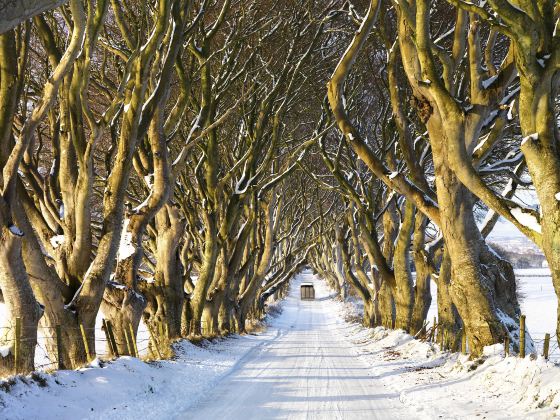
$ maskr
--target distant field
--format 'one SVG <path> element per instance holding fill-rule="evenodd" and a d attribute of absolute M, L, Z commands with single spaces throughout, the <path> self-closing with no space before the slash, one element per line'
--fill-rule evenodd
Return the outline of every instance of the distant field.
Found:
<path fill-rule="evenodd" d="M 540 268 L 538 269 L 519 269 L 515 271 L 521 293 L 521 308 L 526 317 L 527 326 L 532 337 L 536 340 L 543 340 L 546 333 L 550 333 L 552 337 L 555 337 L 557 310 L 557 299 L 553 287 L 549 268 Z M 552 340 L 551 348 L 554 348 L 554 353 L 552 358 L 556 360 L 560 359 L 560 352 L 557 347 L 557 340 Z M 543 346 L 538 342 L 537 346 L 539 349 Z"/>

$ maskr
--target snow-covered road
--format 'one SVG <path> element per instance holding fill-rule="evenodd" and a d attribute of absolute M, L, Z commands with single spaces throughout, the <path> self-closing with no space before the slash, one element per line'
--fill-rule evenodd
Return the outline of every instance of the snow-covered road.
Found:
<path fill-rule="evenodd" d="M 356 320 L 356 306 L 350 302 L 343 303 L 333 299 L 323 282 L 305 270 L 292 281 L 290 297 L 274 306 L 284 308 L 280 316 L 268 319 L 268 330 L 255 335 L 234 336 L 196 344 L 184 340 L 175 344 L 176 358 L 147 363 L 129 356 L 109 362 L 94 361 L 91 365 L 75 371 L 58 371 L 51 374 L 37 374 L 0 381 L 0 419 L 45 420 L 88 419 L 95 420 L 180 419 L 196 420 L 305 419 L 444 419 L 448 420 L 483 419 L 546 419 L 560 415 L 560 368 L 541 358 L 503 357 L 503 346 L 497 345 L 487 348 L 483 359 L 470 361 L 468 356 L 443 352 L 433 343 L 415 340 L 403 331 L 365 328 L 347 320 Z M 304 302 L 299 300 L 299 286 L 302 281 L 314 281 L 317 300 Z"/>
<path fill-rule="evenodd" d="M 375 375 L 347 336 L 347 326 L 336 309 L 323 282 L 312 278 L 310 274 L 301 274 L 292 284 L 290 294 L 283 306 L 283 314 L 271 323 L 277 329 L 276 338 L 265 342 L 249 351 L 230 373 L 199 403 L 185 412 L 178 414 L 177 418 L 202 419 L 302 419 L 385 419 L 414 418 L 408 408 L 399 401 L 399 394 L 388 389 Z M 300 301 L 299 296 L 299 283 L 314 279 L 316 294 L 316 301 Z"/>

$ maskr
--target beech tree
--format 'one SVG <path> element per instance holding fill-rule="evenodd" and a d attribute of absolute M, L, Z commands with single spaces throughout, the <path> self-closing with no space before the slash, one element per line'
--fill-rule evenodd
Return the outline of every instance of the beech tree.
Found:
<path fill-rule="evenodd" d="M 49 356 L 59 357 L 54 329 L 62 328 L 61 364 L 69 369 L 84 365 L 95 347 L 95 323 L 100 313 L 111 324 L 119 355 L 133 353 L 130 343 L 142 322 L 151 330 L 150 355 L 159 357 L 159 343 L 246 332 L 252 320 L 263 317 L 268 300 L 285 294 L 291 278 L 309 264 L 344 299 L 354 292 L 364 301 L 364 325 L 403 329 L 413 334 L 425 329 L 430 301 L 437 297 L 439 328 L 454 348 L 465 331 L 474 355 L 508 335 L 517 342 L 519 308 L 513 269 L 484 241 L 502 215 L 544 250 L 559 297 L 558 218 L 558 60 L 558 5 L 553 2 L 432 0 L 310 1 L 152 0 L 142 3 L 111 0 L 0 2 L 0 292 L 9 314 L 0 344 L 13 348 L 16 318 L 21 324 L 20 362 L 16 367 L 13 352 L 0 359 L 2 371 L 32 371 L 38 334 L 45 333 Z M 515 195 L 518 185 L 536 189 L 541 209 L 521 204 Z M 437 283 L 437 296 L 432 296 L 430 282 Z"/>
<path fill-rule="evenodd" d="M 26 193 L 22 186 L 18 168 L 26 161 L 28 149 L 34 143 L 35 132 L 43 120 L 53 108 L 60 88 L 75 63 L 85 38 L 87 22 L 83 4 L 79 1 L 71 1 L 70 6 L 70 18 L 73 22 L 73 29 L 68 32 L 69 40 L 63 53 L 59 55 L 50 75 L 43 88 L 38 91 L 35 101 L 25 103 L 24 108 L 25 112 L 18 120 L 21 125 L 16 133 L 12 130 L 15 121 L 20 99 L 24 90 L 24 75 L 27 70 L 28 44 L 31 36 L 29 26 L 20 28 L 17 37 L 14 29 L 1 35 L 2 43 L 2 66 L 1 70 L 2 96 L 2 195 L 0 208 L 2 229 L 1 254 L 2 273 L 0 286 L 10 315 L 10 321 L 13 326 L 17 316 L 21 319 L 22 336 L 21 365 L 15 367 L 12 352 L 1 360 L 4 370 L 21 369 L 26 372 L 33 369 L 38 322 L 43 312 L 35 297 L 37 284 L 54 272 L 47 265 L 34 231 L 24 209 Z M 42 287 L 43 293 L 62 293 L 65 286 L 55 283 L 52 290 Z M 12 328 L 4 338 L 13 347 L 15 332 Z M 14 51 L 18 51 L 19 55 L 14 57 Z M 39 251 L 40 257 L 34 258 Z"/>
<path fill-rule="evenodd" d="M 329 83 L 329 100 L 339 127 L 349 143 L 373 173 L 389 187 L 403 195 L 436 224 L 440 227 L 451 264 L 450 292 L 463 322 L 474 353 L 480 352 L 484 345 L 501 341 L 505 330 L 517 337 L 515 324 L 519 311 L 515 290 L 515 280 L 511 266 L 489 249 L 479 231 L 473 213 L 474 202 L 467 189 L 458 179 L 449 160 L 450 137 L 465 136 L 467 127 L 471 130 L 472 124 L 459 119 L 453 120 L 460 128 L 449 120 L 443 120 L 437 112 L 445 106 L 441 100 L 431 99 L 446 89 L 453 89 L 453 82 L 461 83 L 462 79 L 453 77 L 466 42 L 458 32 L 451 50 L 455 58 L 440 47 L 434 54 L 428 29 L 429 9 L 425 4 L 401 2 L 393 5 L 396 11 L 397 40 L 389 53 L 390 67 L 394 66 L 395 54 L 399 51 L 420 122 L 426 126 L 435 173 L 435 187 L 437 203 L 418 171 L 418 166 L 411 158 L 410 136 L 404 121 L 393 67 L 389 75 L 394 114 L 399 134 L 399 148 L 410 177 L 386 164 L 372 151 L 348 116 L 343 99 L 343 84 L 365 44 L 379 13 L 381 2 L 372 1 L 358 31 L 340 61 Z M 484 125 L 485 115 L 477 113 L 475 126 L 480 130 Z M 427 61 L 437 55 L 443 72 Z M 479 135 L 469 132 L 476 140 Z M 510 72 L 502 76 L 507 79 Z M 496 272 L 495 266 L 502 268 Z"/>
<path fill-rule="evenodd" d="M 510 63 L 517 81 L 508 87 L 519 95 L 518 100 L 508 104 L 517 111 L 522 134 L 520 147 L 530 175 L 532 186 L 536 191 L 541 211 L 535 212 L 518 204 L 504 203 L 502 199 L 479 180 L 469 159 L 459 159 L 466 154 L 460 144 L 455 147 L 455 170 L 462 181 L 493 210 L 514 223 L 521 231 L 542 248 L 550 267 L 556 293 L 560 297 L 558 259 L 555 245 L 558 241 L 558 204 L 557 195 L 559 184 L 557 172 L 558 156 L 556 145 L 558 138 L 557 99 L 558 93 L 557 75 L 559 70 L 557 22 L 560 11 L 558 4 L 552 1 L 534 2 L 490 2 L 487 6 L 459 1 L 449 1 L 467 17 L 465 24 L 478 31 L 480 26 L 485 25 L 489 27 L 494 38 L 499 34 L 506 37 L 510 44 Z M 503 100 L 501 104 L 494 103 L 491 111 L 508 102 Z M 491 55 L 495 47 L 495 41 L 487 49 Z M 484 86 L 484 89 L 497 89 L 492 86 Z M 502 86 L 509 86 L 502 81 Z"/>

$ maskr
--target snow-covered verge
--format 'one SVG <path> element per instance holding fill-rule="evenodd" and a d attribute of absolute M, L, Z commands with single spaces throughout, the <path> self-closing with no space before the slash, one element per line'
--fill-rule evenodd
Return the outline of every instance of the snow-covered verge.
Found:
<path fill-rule="evenodd" d="M 357 324 L 348 324 L 346 335 L 355 345 L 359 355 L 366 359 L 376 377 L 390 389 L 399 394 L 401 403 L 416 408 L 420 417 L 453 419 L 476 418 L 498 419 L 513 418 L 545 419 L 560 415 L 560 367 L 539 357 L 535 361 L 530 358 L 504 357 L 503 346 L 499 345 L 486 348 L 484 357 L 476 361 L 469 361 L 467 356 L 440 351 L 438 345 L 414 339 L 403 331 L 386 330 L 380 327 L 372 329 L 365 328 Z M 351 305 L 338 302 L 338 308 L 344 318 L 351 319 L 356 308 Z"/>
<path fill-rule="evenodd" d="M 146 418 L 170 418 L 192 405 L 234 368 L 254 348 L 262 345 L 275 336 L 275 329 L 270 329 L 264 333 L 257 335 L 234 336 L 196 345 L 186 341 L 176 344 L 176 359 L 147 363 L 131 357 L 123 357 L 111 362 L 101 362 L 96 359 L 91 366 L 75 371 L 58 371 L 51 374 L 39 373 L 24 377 L 11 377 L 0 382 L 0 418 L 11 419 L 129 419 L 141 417 Z"/>

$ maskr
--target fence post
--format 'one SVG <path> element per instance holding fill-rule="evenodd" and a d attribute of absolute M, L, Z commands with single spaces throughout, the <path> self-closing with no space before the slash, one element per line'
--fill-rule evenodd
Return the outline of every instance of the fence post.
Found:
<path fill-rule="evenodd" d="M 63 346 L 62 337 L 61 326 L 57 324 L 55 328 L 56 332 L 57 356 L 58 358 L 58 369 L 60 370 L 64 369 L 63 356 Z"/>
<path fill-rule="evenodd" d="M 80 324 L 80 329 L 84 345 L 85 353 L 86 351 L 87 361 L 89 362 L 93 359 L 90 352 L 89 347 L 86 336 L 85 331 L 83 324 Z"/>
<path fill-rule="evenodd" d="M 160 359 L 163 359 L 161 352 L 159 348 L 158 341 L 157 341 L 154 333 L 148 321 L 146 324 L 146 325 L 152 340 L 153 344 Z"/>
<path fill-rule="evenodd" d="M 461 350 L 462 354 L 467 354 L 467 340 L 466 331 L 463 327 L 461 341 Z"/>
<path fill-rule="evenodd" d="M 524 358 L 526 354 L 525 352 L 526 348 L 525 337 L 525 315 L 521 315 L 520 318 L 520 332 L 519 347 L 520 351 L 519 352 L 519 356 L 520 358 Z"/>
<path fill-rule="evenodd" d="M 550 334 L 546 332 L 544 340 L 543 355 L 546 360 L 548 360 L 549 356 L 549 350 L 550 338 Z"/>
<path fill-rule="evenodd" d="M 19 367 L 21 347 L 21 318 L 16 316 L 15 333 L 14 356 L 14 364 L 15 374 L 19 373 Z"/>
<path fill-rule="evenodd" d="M 108 344 L 111 355 L 112 356 L 114 355 L 114 351 L 111 339 L 109 333 L 106 320 L 103 317 L 102 322 L 102 326 L 105 334 L 106 340 Z"/>
<path fill-rule="evenodd" d="M 106 325 L 111 343 L 113 348 L 113 353 L 115 357 L 119 357 L 119 354 L 117 345 L 113 331 L 112 326 L 112 324 L 110 320 L 106 320 Z"/>
<path fill-rule="evenodd" d="M 508 355 L 509 357 L 510 340 L 509 336 L 507 333 L 504 342 L 504 350 L 506 358 Z"/>
<path fill-rule="evenodd" d="M 136 338 L 134 334 L 134 330 L 132 325 L 133 324 L 129 323 L 129 329 L 133 347 L 135 356 L 136 358 L 140 358 L 139 357 Z"/>
<path fill-rule="evenodd" d="M 434 342 L 435 332 L 436 332 L 437 324 L 436 317 L 434 317 L 434 319 L 433 326 L 430 333 L 429 340 L 430 342 Z"/>
<path fill-rule="evenodd" d="M 109 345 L 110 353 L 111 351 L 111 356 L 116 357 L 118 357 L 118 350 L 116 347 L 116 343 L 115 343 L 110 321 L 103 319 L 102 322 L 105 333 L 106 339 Z"/>

